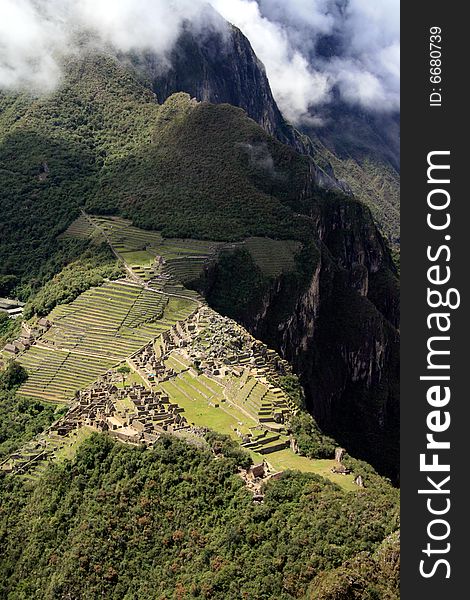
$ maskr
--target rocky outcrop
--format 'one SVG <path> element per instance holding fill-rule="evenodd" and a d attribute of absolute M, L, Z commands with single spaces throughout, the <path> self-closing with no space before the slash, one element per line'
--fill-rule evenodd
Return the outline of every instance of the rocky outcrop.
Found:
<path fill-rule="evenodd" d="M 350 188 L 346 183 L 337 179 L 330 163 L 318 150 L 308 136 L 302 134 L 285 120 L 274 99 L 264 66 L 257 57 L 249 41 L 239 29 L 225 22 L 218 21 L 216 26 L 202 31 L 187 23 L 169 56 L 167 62 L 163 65 L 160 57 L 151 53 L 132 57 L 133 64 L 149 82 L 159 101 L 163 102 L 175 93 L 185 92 L 199 101 L 217 104 L 227 103 L 241 108 L 269 134 L 292 147 L 301 154 L 312 156 L 315 161 L 315 180 L 316 184 L 327 189 L 338 189 L 349 194 Z M 213 14 L 211 19 L 218 19 Z"/>
<path fill-rule="evenodd" d="M 267 133 L 274 136 L 283 135 L 284 120 L 273 97 L 263 65 L 255 55 L 247 38 L 235 27 L 227 26 L 226 34 L 216 31 L 204 34 L 196 34 L 189 27 L 183 32 L 170 56 L 170 68 L 160 73 L 158 63 L 153 63 L 153 57 L 148 57 L 147 70 L 151 77 L 153 89 L 161 102 L 176 92 L 185 91 L 198 100 L 216 104 L 227 103 L 243 108 Z"/>
<path fill-rule="evenodd" d="M 309 408 L 323 429 L 331 434 L 351 452 L 369 461 L 385 474 L 396 478 L 398 465 L 399 397 L 398 383 L 399 379 L 398 286 L 392 263 L 380 235 L 373 224 L 368 210 L 357 202 L 344 201 L 336 206 L 331 201 L 315 218 L 322 251 L 312 271 L 309 283 L 290 306 L 289 315 L 285 317 L 286 299 L 292 291 L 289 281 L 277 280 L 266 296 L 259 312 L 252 320 L 253 332 L 273 345 L 293 364 L 305 387 Z"/>
<path fill-rule="evenodd" d="M 399 413 L 398 383 L 399 379 L 398 285 L 390 255 L 365 206 L 354 200 L 332 195 L 323 202 L 315 204 L 310 211 L 312 225 L 317 235 L 317 247 L 310 248 L 310 255 L 303 258 L 309 269 L 308 279 L 286 274 L 270 282 L 256 306 L 251 302 L 241 320 L 252 333 L 275 349 L 292 364 L 306 391 L 307 405 L 323 430 L 333 436 L 353 454 L 370 462 L 383 473 L 396 480 L 398 471 Z"/>

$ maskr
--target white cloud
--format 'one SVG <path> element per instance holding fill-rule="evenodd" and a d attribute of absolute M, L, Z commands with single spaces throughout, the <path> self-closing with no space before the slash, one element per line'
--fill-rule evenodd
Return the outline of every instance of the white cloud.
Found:
<path fill-rule="evenodd" d="M 64 45 L 66 40 L 64 32 L 60 25 L 41 16 L 29 0 L 2 0 L 0 6 L 0 86 L 8 88 L 20 87 L 26 85 L 41 89 L 48 89 L 55 84 L 60 75 L 60 70 L 56 59 L 58 50 Z"/>
<path fill-rule="evenodd" d="M 309 66 L 308 59 L 290 43 L 288 32 L 277 24 L 262 16 L 257 2 L 253 0 L 211 0 L 211 4 L 226 19 L 240 28 L 250 41 L 255 52 L 265 65 L 274 95 L 283 113 L 287 119 L 296 122 L 310 119 L 309 106 L 327 101 L 330 86 L 327 75 L 313 70 Z"/>
<path fill-rule="evenodd" d="M 226 18 L 241 29 L 249 38 L 256 52 L 265 65 L 276 98 L 284 114 L 293 122 L 300 122 L 310 118 L 314 108 L 328 101 L 332 87 L 337 86 L 344 100 L 371 110 L 386 111 L 399 109 L 399 0 L 349 0 L 342 2 L 331 0 L 210 0 L 215 8 Z M 334 57 L 328 57 L 316 51 L 316 45 L 320 38 L 328 35 L 335 39 Z"/>
<path fill-rule="evenodd" d="M 184 20 L 188 19 L 197 23 L 202 13 L 203 0 L 0 0 L 0 86 L 8 88 L 31 87 L 39 91 L 48 91 L 56 85 L 60 74 L 60 56 L 76 51 L 74 34 L 80 30 L 88 30 L 95 33 L 101 41 L 108 43 L 125 52 L 134 49 L 151 49 L 163 57 L 171 49 L 179 34 Z"/>
<path fill-rule="evenodd" d="M 314 121 L 315 108 L 329 101 L 332 88 L 336 85 L 345 100 L 373 110 L 393 110 L 399 107 L 399 1 L 394 0 L 209 0 L 210 4 L 225 18 L 240 28 L 250 40 L 256 53 L 265 65 L 275 98 L 286 117 L 293 122 Z M 7 88 L 27 87 L 42 91 L 52 90 L 59 80 L 61 55 L 76 51 L 74 33 L 83 29 L 94 31 L 99 39 L 123 51 L 149 49 L 157 53 L 164 63 L 180 32 L 186 19 L 202 30 L 217 26 L 205 9 L 207 0 L 0 0 L 0 87 Z M 317 51 L 317 41 L 327 35 L 334 36 L 336 46 L 333 57 Z"/>

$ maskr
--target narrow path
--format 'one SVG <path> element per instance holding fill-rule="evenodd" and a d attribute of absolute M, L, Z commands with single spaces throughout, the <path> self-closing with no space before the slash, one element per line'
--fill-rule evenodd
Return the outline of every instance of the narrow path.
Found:
<path fill-rule="evenodd" d="M 149 283 L 144 281 L 137 275 L 135 273 L 132 268 L 122 256 L 117 251 L 114 247 L 111 240 L 103 228 L 96 224 L 90 216 L 82 209 L 80 209 L 82 214 L 87 220 L 91 226 L 98 230 L 107 242 L 116 258 L 123 264 L 133 283 L 138 285 L 143 288 L 158 294 L 169 297 L 174 297 L 185 300 L 191 300 L 195 302 L 200 306 L 202 306 L 203 302 L 196 298 L 189 298 L 186 296 L 170 292 L 164 291 L 151 287 Z"/>

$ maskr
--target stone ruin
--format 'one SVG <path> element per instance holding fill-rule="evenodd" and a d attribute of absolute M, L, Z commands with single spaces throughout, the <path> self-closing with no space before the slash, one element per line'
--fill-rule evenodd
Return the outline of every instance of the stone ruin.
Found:
<path fill-rule="evenodd" d="M 5 345 L 3 349 L 3 352 L 8 355 L 14 356 L 29 349 L 29 348 L 36 343 L 37 339 L 45 333 L 53 324 L 47 319 L 44 318 L 39 320 L 35 326 L 31 327 L 26 323 L 22 323 L 21 332 L 17 339 Z"/>
<path fill-rule="evenodd" d="M 131 357 L 132 362 L 139 374 L 150 381 L 165 381 L 174 377 L 177 373 L 165 366 L 165 361 L 175 349 L 199 371 L 210 377 L 223 377 L 229 373 L 241 376 L 244 369 L 250 369 L 258 376 L 269 376 L 274 382 L 278 377 L 292 372 L 291 366 L 274 351 L 269 349 L 265 344 L 255 339 L 242 327 L 233 321 L 216 313 L 206 306 L 202 306 L 184 321 L 178 322 L 160 335 L 156 344 L 150 343 Z"/>
<path fill-rule="evenodd" d="M 273 378 L 292 373 L 290 365 L 273 350 L 269 349 L 267 345 L 255 339 L 241 326 L 231 319 L 222 316 L 203 305 L 199 311 L 199 321 L 203 326 L 198 328 L 198 335 L 192 337 L 184 347 L 184 351 L 192 362 L 199 362 L 201 370 L 208 375 L 217 376 L 224 376 L 229 369 L 232 373 L 235 367 L 250 368 L 261 376 L 269 374 Z"/>
<path fill-rule="evenodd" d="M 186 418 L 181 414 L 182 410 L 178 405 L 171 403 L 169 397 L 162 392 L 148 389 L 142 385 L 135 385 L 129 388 L 119 388 L 112 382 L 113 372 L 109 372 L 89 388 L 78 393 L 74 403 L 64 418 L 55 425 L 53 429 L 59 436 L 66 436 L 73 430 L 85 425 L 98 431 L 105 431 L 124 442 L 153 444 L 162 432 L 173 432 L 188 427 Z"/>
<path fill-rule="evenodd" d="M 351 473 L 351 469 L 345 466 L 342 461 L 346 452 L 345 448 L 335 448 L 335 465 L 331 468 L 331 472 L 336 474 L 347 475 Z"/>
<path fill-rule="evenodd" d="M 247 469 L 240 469 L 239 472 L 240 477 L 244 480 L 246 486 L 253 495 L 253 502 L 258 503 L 262 503 L 264 499 L 264 486 L 268 481 L 279 479 L 283 472 L 273 472 L 267 462 L 263 461 L 261 464 L 253 465 Z"/>

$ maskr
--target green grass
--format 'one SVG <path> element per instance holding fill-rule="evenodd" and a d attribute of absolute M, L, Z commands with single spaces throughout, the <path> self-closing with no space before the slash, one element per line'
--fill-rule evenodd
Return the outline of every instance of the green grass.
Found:
<path fill-rule="evenodd" d="M 85 239 L 89 239 L 95 235 L 96 229 L 84 215 L 80 215 L 66 230 L 66 231 L 59 235 L 58 239 L 76 238 Z"/>
<path fill-rule="evenodd" d="M 223 402 L 223 386 L 218 384 L 203 375 L 195 376 L 186 371 L 174 378 L 157 386 L 168 394 L 171 400 L 184 409 L 183 414 L 189 423 L 197 426 L 210 428 L 219 433 L 224 434 L 241 443 L 241 439 L 236 432 L 237 429 L 244 434 L 252 433 L 254 442 L 257 438 L 263 447 L 275 446 L 288 439 L 287 437 L 255 426 L 257 422 L 255 413 L 251 418 L 237 406 L 227 401 Z M 345 490 L 357 489 L 351 476 L 344 476 L 332 473 L 331 469 L 335 464 L 335 460 L 314 460 L 295 454 L 289 447 L 266 454 L 261 454 L 255 450 L 247 448 L 254 461 L 259 462 L 266 460 L 275 471 L 294 470 L 319 474 L 337 483 Z M 167 364 L 177 366 L 174 356 Z M 255 386 L 262 385 L 255 381 Z M 211 403 L 220 405 L 215 407 Z"/>
<path fill-rule="evenodd" d="M 89 357 L 71 352 L 33 346 L 28 350 L 18 357 L 18 361 L 27 369 L 29 376 L 27 380 L 19 389 L 19 394 L 30 397 L 59 402 L 69 400 L 77 390 L 82 389 L 91 383 L 112 366 L 113 361 L 101 356 Z"/>
<path fill-rule="evenodd" d="M 216 408 L 209 405 L 208 401 L 195 397 L 189 398 L 171 382 L 166 382 L 161 384 L 161 388 L 184 410 L 183 414 L 186 418 L 188 422 L 201 427 L 207 427 L 221 433 L 228 435 L 234 439 L 238 439 L 234 431 L 238 426 L 238 421 L 235 416 L 226 412 L 221 408 Z"/>
<path fill-rule="evenodd" d="M 84 426 L 79 429 L 72 431 L 68 436 L 63 438 L 63 443 L 54 452 L 54 460 L 58 462 L 62 462 L 66 460 L 72 460 L 75 456 L 82 442 L 93 435 L 93 429 Z"/>
<path fill-rule="evenodd" d="M 118 411 L 123 414 L 126 413 L 130 413 L 134 414 L 136 412 L 135 410 L 135 406 L 131 400 L 127 397 L 123 398 L 120 398 L 115 400 L 115 404 L 116 406 Z"/>
<path fill-rule="evenodd" d="M 178 321 L 186 318 L 196 310 L 197 305 L 192 299 L 169 297 L 167 306 L 166 306 L 163 317 L 163 321 L 169 324 L 174 324 Z"/>
<path fill-rule="evenodd" d="M 260 460 L 264 459 L 272 465 L 275 470 L 282 471 L 289 469 L 304 472 L 316 473 L 336 483 L 346 490 L 357 490 L 358 489 L 354 481 L 353 475 L 343 475 L 332 473 L 330 469 L 336 465 L 335 460 L 311 459 L 296 454 L 287 448 L 264 456 L 257 454 Z"/>
<path fill-rule="evenodd" d="M 120 252 L 120 256 L 124 259 L 125 262 L 131 266 L 137 265 L 138 266 L 144 266 L 149 267 L 154 261 L 154 256 L 146 251 L 141 250 L 139 251 Z"/>
<path fill-rule="evenodd" d="M 245 241 L 244 244 L 251 254 L 256 265 L 260 268 L 264 275 L 271 277 L 278 277 L 281 273 L 294 270 L 296 266 L 295 263 L 295 256 L 301 247 L 301 243 L 291 240 L 275 240 L 267 238 L 261 238 L 250 238 Z"/>

